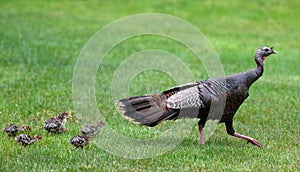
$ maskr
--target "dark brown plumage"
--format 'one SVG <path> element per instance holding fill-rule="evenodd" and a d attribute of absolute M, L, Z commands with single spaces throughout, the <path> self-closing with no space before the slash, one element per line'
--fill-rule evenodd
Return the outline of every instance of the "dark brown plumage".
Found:
<path fill-rule="evenodd" d="M 31 136 L 27 134 L 22 134 L 20 135 L 16 138 L 15 139 L 16 141 L 25 147 L 28 145 L 32 145 L 33 144 L 37 141 L 42 139 L 42 137 L 38 135 L 34 135 L 34 137 Z"/>
<path fill-rule="evenodd" d="M 67 121 L 67 119 L 72 117 L 71 115 L 65 112 L 62 113 L 56 117 L 55 118 L 51 118 L 45 121 L 44 129 L 48 131 L 48 133 L 58 133 L 64 131 L 68 130 L 67 129 L 66 127 L 65 129 L 65 125 Z"/>
<path fill-rule="evenodd" d="M 221 124 L 225 122 L 227 133 L 231 135 L 245 140 L 257 146 L 261 147 L 263 145 L 253 138 L 236 133 L 233 127 L 233 119 L 234 115 L 240 106 L 248 96 L 248 91 L 253 83 L 262 76 L 264 69 L 264 61 L 269 55 L 277 53 L 272 48 L 264 47 L 260 47 L 256 52 L 254 57 L 257 67 L 253 70 L 219 78 L 215 78 L 183 85 L 175 87 L 160 94 L 154 94 L 132 97 L 119 100 L 118 103 L 119 109 L 123 112 L 123 116 L 135 123 L 152 127 L 165 120 L 175 120 L 179 118 L 189 117 L 190 118 L 201 118 L 198 124 L 200 135 L 201 144 L 204 144 L 203 128 L 208 119 L 219 119 Z"/>
<path fill-rule="evenodd" d="M 5 129 L 4 127 L 4 130 L 7 134 L 8 136 L 12 137 L 16 136 L 19 132 L 27 131 L 31 131 L 31 128 L 28 126 L 24 126 L 20 127 L 14 124 L 12 124 L 8 125 Z"/>
<path fill-rule="evenodd" d="M 94 136 L 96 135 L 101 131 L 102 127 L 106 125 L 103 121 L 99 121 L 97 125 L 89 125 L 84 127 L 80 130 L 82 134 L 87 135 Z"/>
<path fill-rule="evenodd" d="M 81 147 L 83 150 L 83 147 L 89 144 L 89 142 L 92 138 L 92 136 L 88 135 L 78 135 L 76 136 L 72 138 L 71 138 L 69 142 L 76 148 Z"/>

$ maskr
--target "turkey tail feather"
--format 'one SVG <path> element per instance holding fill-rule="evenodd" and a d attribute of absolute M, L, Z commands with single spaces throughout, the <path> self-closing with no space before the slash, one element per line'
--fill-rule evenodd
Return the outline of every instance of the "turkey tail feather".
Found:
<path fill-rule="evenodd" d="M 173 119 L 177 117 L 178 116 L 178 112 L 171 109 L 168 109 L 164 103 L 162 102 L 167 98 L 162 94 L 150 94 L 152 95 L 148 95 L 132 97 L 119 100 L 118 103 L 119 108 L 123 113 L 123 117 L 135 123 L 152 127 L 156 125 L 165 120 Z"/>

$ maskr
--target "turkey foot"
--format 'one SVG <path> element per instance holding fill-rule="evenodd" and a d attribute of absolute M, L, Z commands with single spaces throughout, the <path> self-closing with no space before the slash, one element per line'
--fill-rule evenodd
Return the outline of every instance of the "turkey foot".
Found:
<path fill-rule="evenodd" d="M 248 144 L 250 141 L 250 143 L 259 147 L 262 147 L 262 144 L 258 141 L 250 137 L 236 133 L 234 133 L 233 136 L 239 138 L 243 139 L 248 141 Z"/>

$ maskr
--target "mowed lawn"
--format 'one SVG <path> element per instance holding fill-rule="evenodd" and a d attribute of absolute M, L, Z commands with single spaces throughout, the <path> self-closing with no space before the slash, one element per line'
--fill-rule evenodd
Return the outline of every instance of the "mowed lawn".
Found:
<path fill-rule="evenodd" d="M 232 0 L 226 1 L 193 1 L 175 0 L 167 2 L 137 1 L 116 1 L 52 1 L 48 2 L 28 1 L 0 1 L 0 9 L 0 126 L 0 171 L 153 171 L 300 171 L 300 156 L 299 136 L 300 126 L 300 65 L 299 61 L 300 23 L 300 4 L 299 0 L 281 1 L 277 0 L 240 2 Z M 113 155 L 96 144 L 107 137 L 92 141 L 85 149 L 74 149 L 68 140 L 78 134 L 81 127 L 81 120 L 74 106 L 72 92 L 73 72 L 78 57 L 85 44 L 102 27 L 120 18 L 140 13 L 163 13 L 178 17 L 194 25 L 204 33 L 219 55 L 226 75 L 248 70 L 256 67 L 253 57 L 255 50 L 262 45 L 274 46 L 278 54 L 270 56 L 266 61 L 264 75 L 252 86 L 249 97 L 241 107 L 234 118 L 235 128 L 238 132 L 255 138 L 263 144 L 262 149 L 227 135 L 224 124 L 220 125 L 204 146 L 200 146 L 196 119 L 190 134 L 175 148 L 161 155 L 137 160 Z M 165 122 L 153 129 L 133 124 L 124 119 L 115 107 L 111 89 L 112 80 L 119 65 L 127 58 L 133 54 L 143 50 L 156 49 L 167 51 L 177 56 L 190 69 L 196 80 L 208 79 L 208 75 L 201 61 L 183 45 L 171 39 L 152 35 L 142 35 L 122 42 L 108 53 L 98 70 L 95 87 L 97 105 L 101 113 L 101 119 L 105 121 L 110 129 L 121 135 L 131 138 L 145 139 L 158 137 L 171 127 L 176 127 L 176 122 Z M 179 83 L 166 74 L 157 70 L 149 70 L 141 73 L 131 80 L 131 84 L 126 86 L 129 90 L 128 96 L 149 93 L 160 92 Z M 43 140 L 23 149 L 13 138 L 7 137 L 3 130 L 10 123 L 29 125 L 33 128 L 32 134 L 40 134 Z M 43 128 L 43 121 L 64 111 L 70 111 L 74 117 L 67 123 L 68 132 L 49 135 Z"/>

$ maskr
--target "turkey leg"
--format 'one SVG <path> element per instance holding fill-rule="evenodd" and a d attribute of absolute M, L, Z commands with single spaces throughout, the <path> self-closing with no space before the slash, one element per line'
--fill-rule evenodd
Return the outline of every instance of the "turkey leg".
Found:
<path fill-rule="evenodd" d="M 201 145 L 204 145 L 205 143 L 203 131 L 204 126 L 200 124 L 198 124 L 199 131 L 200 135 L 200 139 Z"/>
<path fill-rule="evenodd" d="M 239 138 L 246 140 L 254 145 L 259 146 L 257 147 L 262 147 L 262 144 L 258 141 L 250 137 L 237 133 L 235 131 L 233 127 L 233 121 L 228 121 L 230 122 L 225 122 L 226 128 L 226 130 L 228 134 L 233 136 Z"/>

